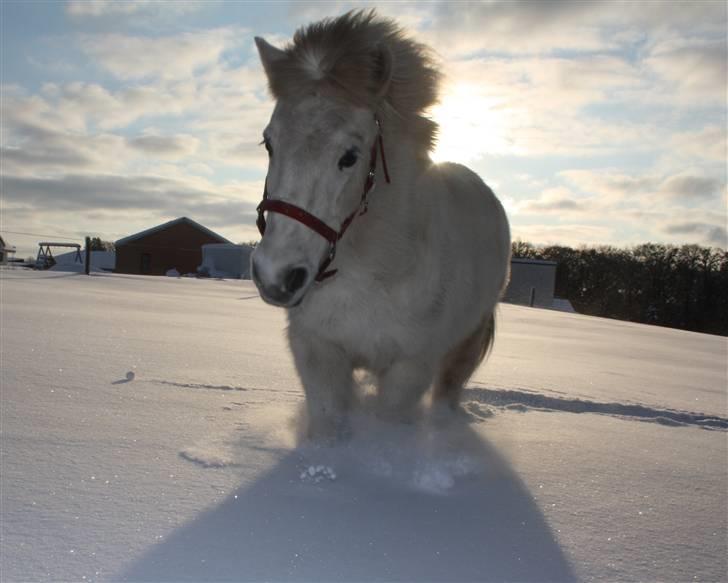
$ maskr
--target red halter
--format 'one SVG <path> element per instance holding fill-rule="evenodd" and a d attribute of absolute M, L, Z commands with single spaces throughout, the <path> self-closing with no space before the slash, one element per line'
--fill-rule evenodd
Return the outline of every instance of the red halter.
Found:
<path fill-rule="evenodd" d="M 325 271 L 335 258 L 337 244 L 356 217 L 365 214 L 368 209 L 368 196 L 375 184 L 377 149 L 381 152 L 382 164 L 386 182 L 390 182 L 383 145 L 380 120 L 375 119 L 378 127 L 378 135 L 371 149 L 369 171 L 365 183 L 363 193 L 358 206 L 343 222 L 339 231 L 332 228 L 315 216 L 297 206 L 282 200 L 269 198 L 266 182 L 263 199 L 257 208 L 258 216 L 256 223 L 262 237 L 265 233 L 266 225 L 265 212 L 274 212 L 285 215 L 303 224 L 313 230 L 327 240 L 330 245 L 329 253 L 322 263 L 316 276 L 316 281 L 321 282 L 335 274 L 337 269 Z"/>

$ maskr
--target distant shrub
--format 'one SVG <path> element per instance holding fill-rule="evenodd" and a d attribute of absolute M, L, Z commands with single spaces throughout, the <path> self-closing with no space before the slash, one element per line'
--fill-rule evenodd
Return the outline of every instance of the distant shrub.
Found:
<path fill-rule="evenodd" d="M 98 237 L 91 237 L 89 247 L 91 251 L 114 251 L 115 247 L 114 243 L 109 241 L 104 241 Z"/>
<path fill-rule="evenodd" d="M 513 241 L 513 256 L 554 261 L 558 262 L 555 295 L 568 298 L 577 311 L 586 314 L 724 335 L 728 335 L 728 253 L 724 250 L 693 245 L 678 246 L 648 243 L 628 248 L 619 248 L 608 246 L 571 248 L 564 246 L 536 246 L 528 242 Z"/>

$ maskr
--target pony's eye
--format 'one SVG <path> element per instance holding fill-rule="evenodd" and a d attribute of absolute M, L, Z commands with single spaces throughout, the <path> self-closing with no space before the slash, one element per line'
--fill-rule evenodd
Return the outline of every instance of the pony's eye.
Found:
<path fill-rule="evenodd" d="M 273 153 L 273 150 L 271 145 L 268 139 L 264 137 L 264 139 L 261 143 L 261 145 L 264 145 L 266 150 L 267 150 L 269 157 L 272 157 Z"/>
<path fill-rule="evenodd" d="M 356 149 L 352 148 L 347 150 L 345 154 L 339 159 L 338 166 L 339 170 L 346 168 L 352 167 L 357 161 L 358 157 L 358 153 Z"/>

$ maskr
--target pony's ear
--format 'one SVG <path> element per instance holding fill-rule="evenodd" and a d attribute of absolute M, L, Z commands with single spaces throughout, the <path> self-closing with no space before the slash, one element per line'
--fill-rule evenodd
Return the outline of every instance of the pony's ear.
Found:
<path fill-rule="evenodd" d="M 375 99 L 380 100 L 384 98 L 388 92 L 392 77 L 394 66 L 394 56 L 391 49 L 385 45 L 378 45 L 376 49 L 375 56 L 376 67 L 375 72 L 375 80 L 377 88 L 375 95 Z"/>
<path fill-rule="evenodd" d="M 276 64 L 279 63 L 287 58 L 287 54 L 283 51 L 273 46 L 264 39 L 260 37 L 256 37 L 254 38 L 262 64 L 267 75 L 270 79 Z"/>

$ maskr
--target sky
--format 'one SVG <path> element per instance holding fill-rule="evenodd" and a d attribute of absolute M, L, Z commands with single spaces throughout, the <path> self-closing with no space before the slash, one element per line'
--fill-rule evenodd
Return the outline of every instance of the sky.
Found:
<path fill-rule="evenodd" d="M 257 240 L 254 210 L 261 196 L 268 157 L 259 143 L 273 106 L 253 41 L 256 35 L 282 47 L 299 26 L 355 8 L 376 8 L 380 14 L 397 19 L 412 36 L 435 49 L 444 75 L 440 102 L 429 113 L 440 125 L 440 138 L 432 159 L 462 162 L 476 171 L 502 200 L 509 215 L 514 239 L 546 244 L 623 246 L 651 242 L 727 247 L 726 128 L 726 2 L 610 2 L 557 0 L 550 2 L 258 2 L 202 1 L 179 2 L 83 0 L 47 1 L 0 1 L 1 48 L 0 93 L 1 138 L 0 233 L 23 257 L 36 254 L 38 240 L 77 241 L 88 235 L 112 241 L 181 216 L 189 216 L 234 242 Z"/>

